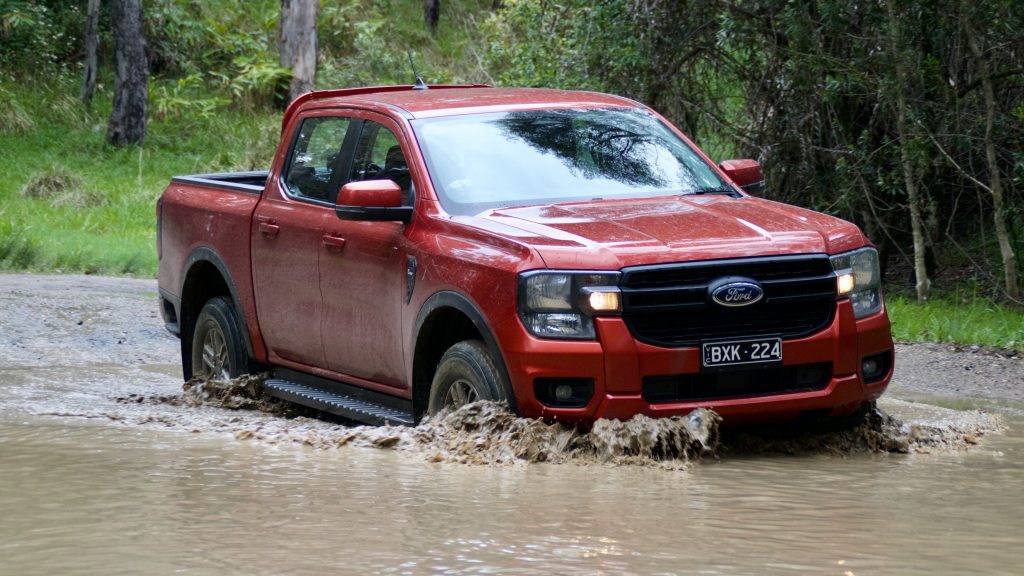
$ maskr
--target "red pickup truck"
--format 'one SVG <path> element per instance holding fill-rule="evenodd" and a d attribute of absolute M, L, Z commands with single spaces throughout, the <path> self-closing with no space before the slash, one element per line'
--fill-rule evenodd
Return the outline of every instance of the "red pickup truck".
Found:
<path fill-rule="evenodd" d="M 714 163 L 664 118 L 636 101 L 600 93 L 476 86 L 394 86 L 312 92 L 295 100 L 284 114 L 281 143 L 269 171 L 175 177 L 157 203 L 161 311 L 169 331 L 180 336 L 184 375 L 223 378 L 267 370 L 266 393 L 364 422 L 414 423 L 424 416 L 480 399 L 501 400 L 522 416 L 585 423 L 595 419 L 682 415 L 698 407 L 714 408 L 730 424 L 841 420 L 864 412 L 889 383 L 894 362 L 890 326 L 881 297 L 877 254 L 857 227 L 838 218 L 754 197 L 763 182 L 760 165 L 750 159 Z"/>

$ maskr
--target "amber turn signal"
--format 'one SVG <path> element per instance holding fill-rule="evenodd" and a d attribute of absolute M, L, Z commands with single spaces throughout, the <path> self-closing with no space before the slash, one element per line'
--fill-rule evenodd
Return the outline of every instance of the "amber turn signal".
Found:
<path fill-rule="evenodd" d="M 840 296 L 846 295 L 852 292 L 855 285 L 854 276 L 851 272 L 837 276 L 837 291 Z"/>
<path fill-rule="evenodd" d="M 620 293 L 618 289 L 613 287 L 599 287 L 595 288 L 583 288 L 587 295 L 587 303 L 590 309 L 595 313 L 617 313 L 621 311 Z"/>

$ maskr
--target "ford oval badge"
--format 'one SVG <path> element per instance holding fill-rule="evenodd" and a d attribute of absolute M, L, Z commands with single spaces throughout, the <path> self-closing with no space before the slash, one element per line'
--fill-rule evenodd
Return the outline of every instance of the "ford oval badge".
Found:
<path fill-rule="evenodd" d="M 720 305 L 728 307 L 741 307 L 751 305 L 760 301 L 764 295 L 764 291 L 759 284 L 752 280 L 743 280 L 741 281 L 731 281 L 726 283 L 711 287 L 711 297 L 713 301 Z"/>

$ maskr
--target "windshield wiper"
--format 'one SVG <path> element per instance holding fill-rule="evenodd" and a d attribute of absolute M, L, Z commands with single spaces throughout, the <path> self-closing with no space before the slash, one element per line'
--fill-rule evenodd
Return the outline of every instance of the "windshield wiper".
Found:
<path fill-rule="evenodd" d="M 694 190 L 684 195 L 702 195 L 723 194 L 735 197 L 739 197 L 739 195 L 735 189 L 727 187 L 711 187 Z"/>

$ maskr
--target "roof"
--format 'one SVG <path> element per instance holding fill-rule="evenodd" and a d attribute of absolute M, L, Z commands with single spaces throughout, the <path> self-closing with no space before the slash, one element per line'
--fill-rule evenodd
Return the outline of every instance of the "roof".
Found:
<path fill-rule="evenodd" d="M 500 110 L 543 108 L 563 108 L 609 106 L 635 106 L 636 104 L 624 98 L 601 93 L 535 88 L 503 88 L 481 87 L 475 88 L 430 89 L 368 94 L 341 99 L 357 99 L 393 105 L 404 109 L 415 117 L 423 117 Z"/>
<path fill-rule="evenodd" d="M 304 94 L 291 103 L 285 113 L 284 126 L 302 103 L 316 101 L 327 105 L 350 103 L 382 104 L 402 109 L 409 117 L 418 118 L 495 111 L 559 108 L 613 107 L 629 107 L 640 106 L 636 102 L 622 97 L 594 92 L 561 90 L 538 88 L 498 88 L 482 85 L 460 86 L 437 85 L 425 90 L 413 90 L 411 86 L 387 86 L 318 91 Z"/>

